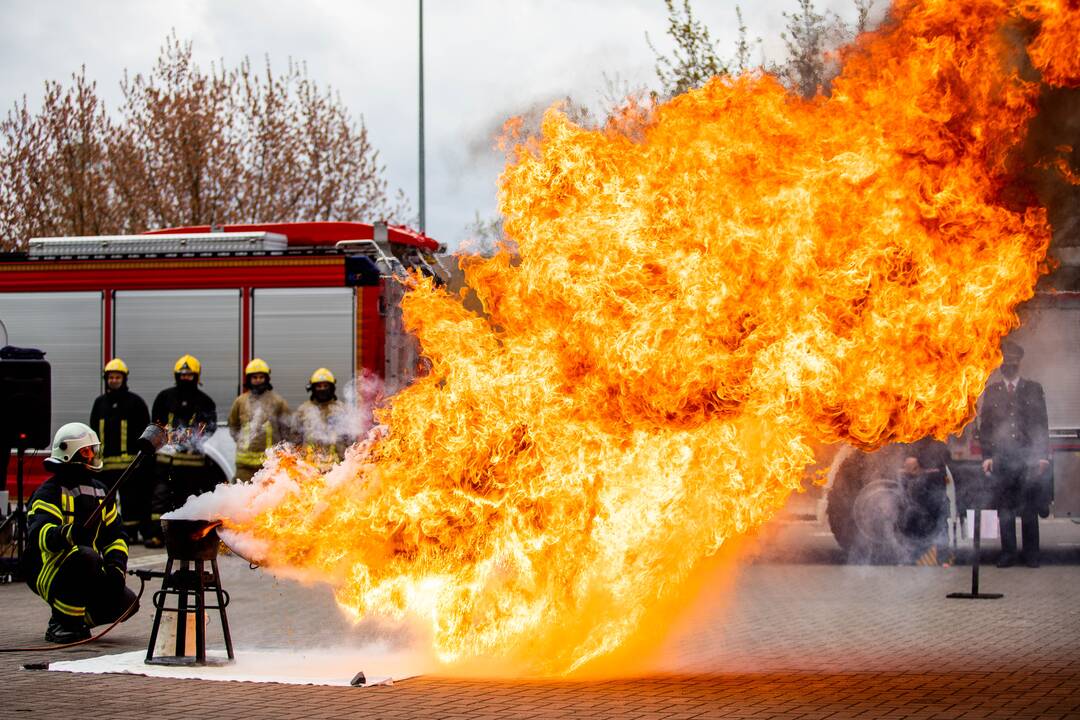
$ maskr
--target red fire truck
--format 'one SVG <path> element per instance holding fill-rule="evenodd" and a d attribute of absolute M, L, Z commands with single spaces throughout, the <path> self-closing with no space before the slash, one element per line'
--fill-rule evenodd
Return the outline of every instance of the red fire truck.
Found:
<path fill-rule="evenodd" d="M 305 384 L 315 368 L 328 367 L 340 384 L 365 375 L 382 378 L 387 396 L 409 381 L 416 362 L 415 344 L 403 330 L 398 303 L 404 287 L 396 280 L 410 269 L 442 278 L 443 271 L 436 255 L 446 250 L 432 238 L 405 228 L 349 222 L 314 222 L 169 228 L 139 235 L 31 239 L 25 252 L 0 254 L 0 337 L 7 345 L 44 349 L 52 371 L 51 431 L 70 421 L 87 421 L 93 399 L 102 392 L 101 365 L 112 357 L 122 357 L 130 368 L 129 386 L 150 404 L 158 391 L 173 384 L 173 364 L 180 355 L 193 354 L 201 360 L 203 389 L 215 400 L 222 421 L 241 388 L 243 367 L 256 356 L 271 363 L 274 387 L 295 407 L 306 398 Z M 27 496 L 42 480 L 44 449 L 30 450 L 23 493 Z M 8 464 L 8 487 L 14 500 L 14 461 Z"/>

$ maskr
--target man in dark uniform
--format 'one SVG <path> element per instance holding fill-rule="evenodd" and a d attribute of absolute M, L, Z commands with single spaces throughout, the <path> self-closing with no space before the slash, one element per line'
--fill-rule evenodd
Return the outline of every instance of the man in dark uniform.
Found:
<path fill-rule="evenodd" d="M 130 391 L 127 384 L 129 369 L 121 358 L 113 358 L 104 367 L 105 392 L 94 401 L 90 417 L 90 427 L 95 430 L 102 445 L 103 465 L 99 478 L 106 487 L 111 487 L 135 457 L 140 434 L 149 423 L 150 417 L 146 404 L 141 397 Z M 119 492 L 122 524 L 129 540 L 135 542 L 141 530 L 144 539 L 153 534 L 149 525 L 150 499 L 152 480 L 142 467 L 149 468 L 149 463 L 134 471 L 139 474 L 123 485 Z"/>
<path fill-rule="evenodd" d="M 136 595 L 125 586 L 128 550 L 115 502 L 110 502 L 90 527 L 84 527 L 104 499 L 108 491 L 94 476 L 102 467 L 100 444 L 94 430 L 81 423 L 69 423 L 58 430 L 53 441 L 51 456 L 45 460 L 46 467 L 55 473 L 32 494 L 28 516 L 28 551 L 23 559 L 27 585 L 52 606 L 52 615 L 45 636 L 46 642 L 67 643 L 88 638 L 93 625 L 113 622 L 127 612 L 129 616 L 138 610 Z"/>
<path fill-rule="evenodd" d="M 1014 565 L 1017 558 L 1016 519 L 1019 514 L 1022 524 L 1023 559 L 1029 567 L 1039 567 L 1039 539 L 1038 516 L 1048 514 L 1050 498 L 1050 462 L 1048 418 L 1043 388 L 1039 383 L 1019 377 L 1019 368 L 1024 350 L 1014 342 L 1002 342 L 1003 361 L 1000 370 L 1002 380 L 989 386 L 985 392 L 979 417 L 979 439 L 982 451 L 984 473 L 993 478 L 997 489 L 1002 552 L 998 562 L 999 568 Z"/>
<path fill-rule="evenodd" d="M 152 409 L 153 423 L 166 427 L 169 433 L 169 443 L 157 452 L 157 478 L 152 500 L 151 519 L 157 533 L 146 541 L 146 547 L 162 547 L 159 522 L 161 515 L 182 505 L 190 494 L 196 495 L 212 490 L 218 482 L 224 479 L 220 470 L 203 452 L 201 444 L 215 433 L 217 419 L 215 402 L 198 388 L 201 365 L 196 357 L 185 355 L 178 359 L 174 367 L 175 386 L 162 390 L 155 399 Z"/>

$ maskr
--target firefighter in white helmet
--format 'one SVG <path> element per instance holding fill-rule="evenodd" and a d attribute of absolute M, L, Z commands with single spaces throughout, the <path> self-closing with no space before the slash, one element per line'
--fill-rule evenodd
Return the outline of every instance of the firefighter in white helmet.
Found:
<path fill-rule="evenodd" d="M 156 479 L 151 505 L 151 519 L 155 534 L 144 542 L 147 547 L 161 547 L 163 543 L 159 522 L 161 515 L 182 505 L 188 497 L 210 491 L 225 478 L 215 463 L 206 456 L 202 448 L 204 442 L 212 437 L 217 427 L 217 410 L 213 399 L 198 388 L 202 368 L 199 360 L 190 354 L 185 354 L 176 361 L 173 368 L 175 385 L 160 391 L 153 404 L 151 414 L 153 423 L 166 427 L 169 433 L 169 442 L 157 452 Z"/>
<path fill-rule="evenodd" d="M 354 441 L 349 413 L 346 406 L 336 397 L 336 378 L 328 368 L 319 368 L 314 371 L 306 388 L 311 398 L 300 405 L 293 420 L 296 444 L 305 451 L 310 461 L 326 469 L 343 458 L 345 449 Z"/>
<path fill-rule="evenodd" d="M 64 425 L 54 435 L 51 454 L 44 464 L 54 473 L 32 495 L 28 514 L 29 546 L 24 559 L 27 584 L 53 608 L 45 636 L 46 642 L 67 643 L 89 638 L 92 626 L 115 621 L 125 613 L 132 614 L 139 609 L 135 594 L 125 586 L 128 551 L 116 501 L 110 501 L 89 528 L 85 524 L 105 498 L 108 489 L 96 477 L 103 467 L 99 438 L 89 426 L 77 422 Z"/>
<path fill-rule="evenodd" d="M 136 456 L 138 438 L 151 419 L 144 399 L 128 389 L 129 368 L 121 358 L 113 358 L 102 368 L 106 391 L 96 399 L 92 407 L 89 426 L 95 430 L 102 445 L 103 463 L 100 479 L 107 487 L 111 487 Z M 153 464 L 145 463 L 136 470 L 138 476 L 132 478 L 121 487 L 120 494 L 121 517 L 128 540 L 134 542 L 142 531 L 144 539 L 154 534 L 149 522 Z"/>
<path fill-rule="evenodd" d="M 271 368 L 263 359 L 255 358 L 246 365 L 244 377 L 244 391 L 233 402 L 228 419 L 229 430 L 236 444 L 236 480 L 247 483 L 263 464 L 266 449 L 286 439 L 290 421 L 290 409 L 284 398 L 274 391 L 270 381 Z"/>

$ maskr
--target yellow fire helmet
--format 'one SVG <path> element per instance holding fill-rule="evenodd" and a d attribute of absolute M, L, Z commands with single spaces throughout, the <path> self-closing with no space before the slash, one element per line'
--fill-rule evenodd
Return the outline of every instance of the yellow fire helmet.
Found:
<path fill-rule="evenodd" d="M 198 376 L 201 372 L 201 365 L 198 359 L 189 354 L 185 354 L 178 359 L 174 366 L 174 373 L 178 374 L 182 372 L 191 372 Z"/>
<path fill-rule="evenodd" d="M 263 360 L 259 358 L 255 358 L 248 363 L 245 368 L 245 376 L 257 373 L 263 373 L 269 376 L 271 372 L 270 366 Z"/>
<path fill-rule="evenodd" d="M 129 375 L 129 369 L 125 362 L 119 358 L 114 358 L 104 365 L 103 371 L 104 373 L 115 372 L 119 372 L 125 375 Z"/>
<path fill-rule="evenodd" d="M 310 386 L 320 382 L 325 382 L 333 384 L 336 384 L 336 379 L 332 372 L 326 368 L 318 368 L 311 376 L 309 382 Z"/>

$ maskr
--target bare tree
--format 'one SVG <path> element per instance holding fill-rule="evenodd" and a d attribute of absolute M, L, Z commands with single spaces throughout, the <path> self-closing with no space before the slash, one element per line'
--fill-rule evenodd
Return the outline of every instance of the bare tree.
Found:
<path fill-rule="evenodd" d="M 0 154 L 0 244 L 9 249 L 27 237 L 76 234 L 92 234 L 109 231 L 113 224 L 105 139 L 113 128 L 97 96 L 94 83 L 87 81 L 84 69 L 72 76 L 71 86 L 66 88 L 56 82 L 46 83 L 41 113 L 30 112 L 25 96 L 0 123 L 0 133 L 4 138 Z"/>
<path fill-rule="evenodd" d="M 236 194 L 240 161 L 234 124 L 233 74 L 215 66 L 206 74 L 193 62 L 191 42 L 181 43 L 173 33 L 166 41 L 152 73 L 125 77 L 121 83 L 123 98 L 117 132 L 110 139 L 111 164 L 119 204 L 128 228 L 230 222 L 228 209 Z"/>
<path fill-rule="evenodd" d="M 602 76 L 604 85 L 602 90 L 598 92 L 600 104 L 599 108 L 602 116 L 608 119 L 623 112 L 629 106 L 640 106 L 648 103 L 650 93 L 648 88 L 645 84 L 637 85 L 632 84 L 625 78 L 617 73 L 609 75 L 606 71 Z"/>
<path fill-rule="evenodd" d="M 380 219 L 405 223 L 411 212 L 402 192 L 389 198 L 383 168 L 362 121 L 355 122 L 338 95 L 309 78 L 304 66 L 290 62 L 283 73 L 274 75 L 268 59 L 263 73 L 254 71 L 248 59 L 232 70 L 215 63 L 205 72 L 194 62 L 191 42 L 181 42 L 173 32 L 166 40 L 152 72 L 124 76 L 121 85 L 123 99 L 115 118 L 110 117 L 83 73 L 73 76 L 71 88 L 48 82 L 41 110 L 32 113 L 24 97 L 0 125 L 0 235 L 6 248 L 15 248 L 34 235 L 74 235 L 136 232 L 151 227 L 291 220 Z"/>
<path fill-rule="evenodd" d="M 854 0 L 854 4 L 856 8 L 857 15 L 854 30 L 855 35 L 860 34 L 870 29 L 869 15 L 873 7 L 875 0 Z"/>
<path fill-rule="evenodd" d="M 193 63 L 191 42 L 181 43 L 173 34 L 167 41 L 153 73 L 124 81 L 123 130 L 112 145 L 115 153 L 131 165 L 124 195 L 129 205 L 149 211 L 148 224 L 250 222 L 260 219 L 323 220 L 366 217 L 401 221 L 407 208 L 399 202 L 390 206 L 382 168 L 362 122 L 355 123 L 338 95 L 317 85 L 308 75 L 304 66 L 290 62 L 284 73 L 275 76 L 268 60 L 264 72 L 255 72 L 247 59 L 231 72 L 212 65 L 206 74 Z"/>
<path fill-rule="evenodd" d="M 737 25 L 738 39 L 736 45 L 736 52 L 735 63 L 736 67 L 739 72 L 745 72 L 749 66 L 749 59 L 751 46 L 747 40 L 748 34 L 748 29 L 742 16 L 741 7 L 736 6 Z"/>
<path fill-rule="evenodd" d="M 798 10 L 792 13 L 784 12 L 783 16 L 787 21 L 786 30 L 781 35 L 788 52 L 787 61 L 772 69 L 787 86 L 805 98 L 813 97 L 819 91 L 828 94 L 832 80 L 840 71 L 840 63 L 834 51 L 843 44 L 851 41 L 856 35 L 869 29 L 870 12 L 876 0 L 853 0 L 856 11 L 856 22 L 851 26 L 832 11 L 818 12 L 812 0 L 798 0 Z"/>
<path fill-rule="evenodd" d="M 813 97 L 820 89 L 827 91 L 829 82 L 838 70 L 838 62 L 828 56 L 828 51 L 850 36 L 850 30 L 839 17 L 830 11 L 818 13 L 813 0 L 798 0 L 798 11 L 782 14 L 787 21 L 786 30 L 781 35 L 788 52 L 787 61 L 779 67 L 778 74 L 788 87 L 806 98 Z"/>
<path fill-rule="evenodd" d="M 683 0 L 681 9 L 676 8 L 674 0 L 665 0 L 668 16 L 668 26 L 667 33 L 676 44 L 671 57 L 659 52 L 646 34 L 646 41 L 657 57 L 656 72 L 661 84 L 661 96 L 671 97 L 704 85 L 710 78 L 729 73 L 728 65 L 721 58 L 706 26 L 693 16 L 690 0 Z"/>
<path fill-rule="evenodd" d="M 268 65 L 263 95 L 268 95 L 269 87 L 276 87 L 279 96 L 275 101 L 281 105 L 279 127 L 260 132 L 260 142 L 248 146 L 259 151 L 259 156 L 245 163 L 246 168 L 256 168 L 255 160 L 277 155 L 276 169 L 286 182 L 275 182 L 273 175 L 260 174 L 258 183 L 249 183 L 269 209 L 270 214 L 306 220 L 324 220 L 339 217 L 369 217 L 405 220 L 406 207 L 399 192 L 395 206 L 391 207 L 387 195 L 387 185 L 382 176 L 384 169 L 378 162 L 378 153 L 371 144 L 363 123 L 355 124 L 338 95 L 329 90 L 323 91 L 308 76 L 305 68 L 290 63 L 289 71 L 272 84 Z M 261 126 L 270 112 L 252 112 L 250 122 Z M 280 132 L 293 139 L 284 150 L 276 141 Z M 245 66 L 241 71 L 245 87 L 253 86 L 249 69 Z M 259 103 L 248 102 L 248 107 L 257 108 Z M 259 208 L 255 215 L 268 209 Z"/>
<path fill-rule="evenodd" d="M 832 11 L 818 12 L 813 0 L 797 0 L 797 11 L 783 13 L 787 27 L 781 35 L 787 50 L 787 57 L 783 63 L 768 65 L 768 69 L 775 74 L 790 88 L 804 97 L 812 97 L 820 89 L 826 92 L 840 66 L 831 51 L 869 27 L 870 13 L 875 0 L 853 0 L 856 10 L 856 22 L 850 26 Z M 671 57 L 661 54 L 646 37 L 657 58 L 656 72 L 661 85 L 658 97 L 667 98 L 702 85 L 711 77 L 728 73 L 732 70 L 743 72 L 749 68 L 752 46 L 740 7 L 735 7 L 738 35 L 733 59 L 730 63 L 721 58 L 706 26 L 694 17 L 690 0 L 683 0 L 681 8 L 677 8 L 673 0 L 664 0 L 668 13 L 668 34 L 675 42 L 676 48 Z M 766 59 L 762 57 L 761 65 L 766 67 Z M 755 41 L 760 46 L 761 41 L 758 37 Z"/>
<path fill-rule="evenodd" d="M 507 242 L 503 229 L 503 218 L 497 215 L 484 220 L 477 210 L 473 221 L 466 226 L 466 238 L 461 244 L 459 251 L 461 254 L 488 257 L 494 256 L 499 250 L 501 246 L 505 246 Z"/>

